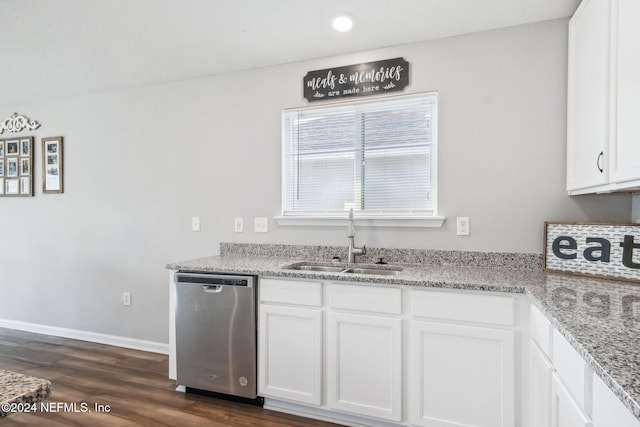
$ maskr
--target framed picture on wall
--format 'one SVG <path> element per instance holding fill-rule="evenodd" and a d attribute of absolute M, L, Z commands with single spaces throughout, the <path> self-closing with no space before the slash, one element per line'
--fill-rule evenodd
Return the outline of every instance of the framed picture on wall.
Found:
<path fill-rule="evenodd" d="M 18 140 L 6 140 L 6 155 L 10 156 L 11 155 L 17 156 L 18 154 Z"/>
<path fill-rule="evenodd" d="M 42 139 L 42 165 L 43 177 L 43 193 L 63 193 L 63 137 L 49 137 Z"/>
<path fill-rule="evenodd" d="M 30 176 L 30 170 L 31 172 L 30 163 L 30 159 L 28 158 L 21 158 L 20 161 L 20 175 L 23 176 Z"/>
<path fill-rule="evenodd" d="M 33 196 L 33 137 L 25 137 L 15 138 L 8 139 L 0 139 L 0 171 L 1 187 L 0 196 Z"/>
<path fill-rule="evenodd" d="M 30 177 L 21 177 L 20 180 L 20 193 L 25 194 L 31 191 L 32 186 Z"/>
<path fill-rule="evenodd" d="M 6 176 L 11 178 L 12 177 L 17 177 L 18 175 L 18 158 L 16 157 L 11 157 L 7 158 L 7 169 Z"/>
<path fill-rule="evenodd" d="M 5 179 L 5 195 L 19 195 L 19 180 L 17 179 Z"/>
<path fill-rule="evenodd" d="M 21 139 L 20 142 L 20 155 L 24 157 L 25 156 L 30 156 L 31 146 L 31 140 L 27 138 L 25 139 Z"/>

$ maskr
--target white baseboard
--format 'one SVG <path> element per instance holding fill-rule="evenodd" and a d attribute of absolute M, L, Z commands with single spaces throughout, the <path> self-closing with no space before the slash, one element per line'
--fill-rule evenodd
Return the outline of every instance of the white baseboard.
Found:
<path fill-rule="evenodd" d="M 163 354 L 169 354 L 169 344 L 142 340 L 79 330 L 51 326 L 19 321 L 4 319 L 0 319 L 0 327 L 42 334 L 87 341 L 127 348 Z"/>
<path fill-rule="evenodd" d="M 352 427 L 402 427 L 407 425 L 400 422 L 392 422 L 334 411 L 326 407 L 317 407 L 294 403 L 273 398 L 265 397 L 264 405 L 264 409 L 282 412 L 302 417 L 309 418 Z"/>

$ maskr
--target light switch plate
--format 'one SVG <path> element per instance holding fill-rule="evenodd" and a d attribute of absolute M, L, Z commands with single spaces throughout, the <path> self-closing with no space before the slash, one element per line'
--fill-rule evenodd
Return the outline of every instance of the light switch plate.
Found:
<path fill-rule="evenodd" d="M 255 217 L 254 220 L 254 232 L 259 233 L 267 233 L 268 231 L 268 218 L 266 217 Z"/>
<path fill-rule="evenodd" d="M 192 231 L 200 231 L 200 218 L 198 217 L 192 217 Z"/>

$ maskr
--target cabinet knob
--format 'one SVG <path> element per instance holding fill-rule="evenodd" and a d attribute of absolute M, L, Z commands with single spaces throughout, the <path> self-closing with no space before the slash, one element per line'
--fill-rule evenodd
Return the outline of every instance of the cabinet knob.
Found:
<path fill-rule="evenodd" d="M 598 170 L 601 172 L 599 173 L 603 173 L 603 168 L 600 163 L 603 158 L 603 151 L 601 151 L 597 158 L 597 162 L 596 162 Z"/>

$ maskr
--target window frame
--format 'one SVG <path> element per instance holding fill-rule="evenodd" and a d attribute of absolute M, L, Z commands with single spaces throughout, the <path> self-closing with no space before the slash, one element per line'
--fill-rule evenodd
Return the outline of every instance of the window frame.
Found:
<path fill-rule="evenodd" d="M 354 211 L 354 219 L 357 225 L 379 227 L 442 227 L 445 218 L 437 215 L 438 188 L 437 181 L 437 169 L 438 159 L 437 155 L 438 141 L 438 115 L 439 99 L 437 90 L 403 95 L 376 97 L 369 97 L 365 99 L 342 101 L 285 109 L 281 112 L 281 204 L 280 215 L 275 217 L 278 224 L 284 226 L 298 226 L 302 225 L 325 226 L 336 226 L 348 218 L 348 212 L 306 212 L 286 211 L 287 192 L 289 189 L 287 183 L 287 170 L 290 166 L 285 157 L 287 140 L 285 142 L 285 113 L 290 112 L 327 108 L 370 103 L 378 101 L 382 102 L 391 100 L 417 98 L 426 96 L 435 98 L 435 104 L 432 113 L 432 130 L 431 137 L 433 142 L 430 146 L 430 166 L 432 207 L 427 210 L 422 210 L 402 212 L 378 212 Z"/>

